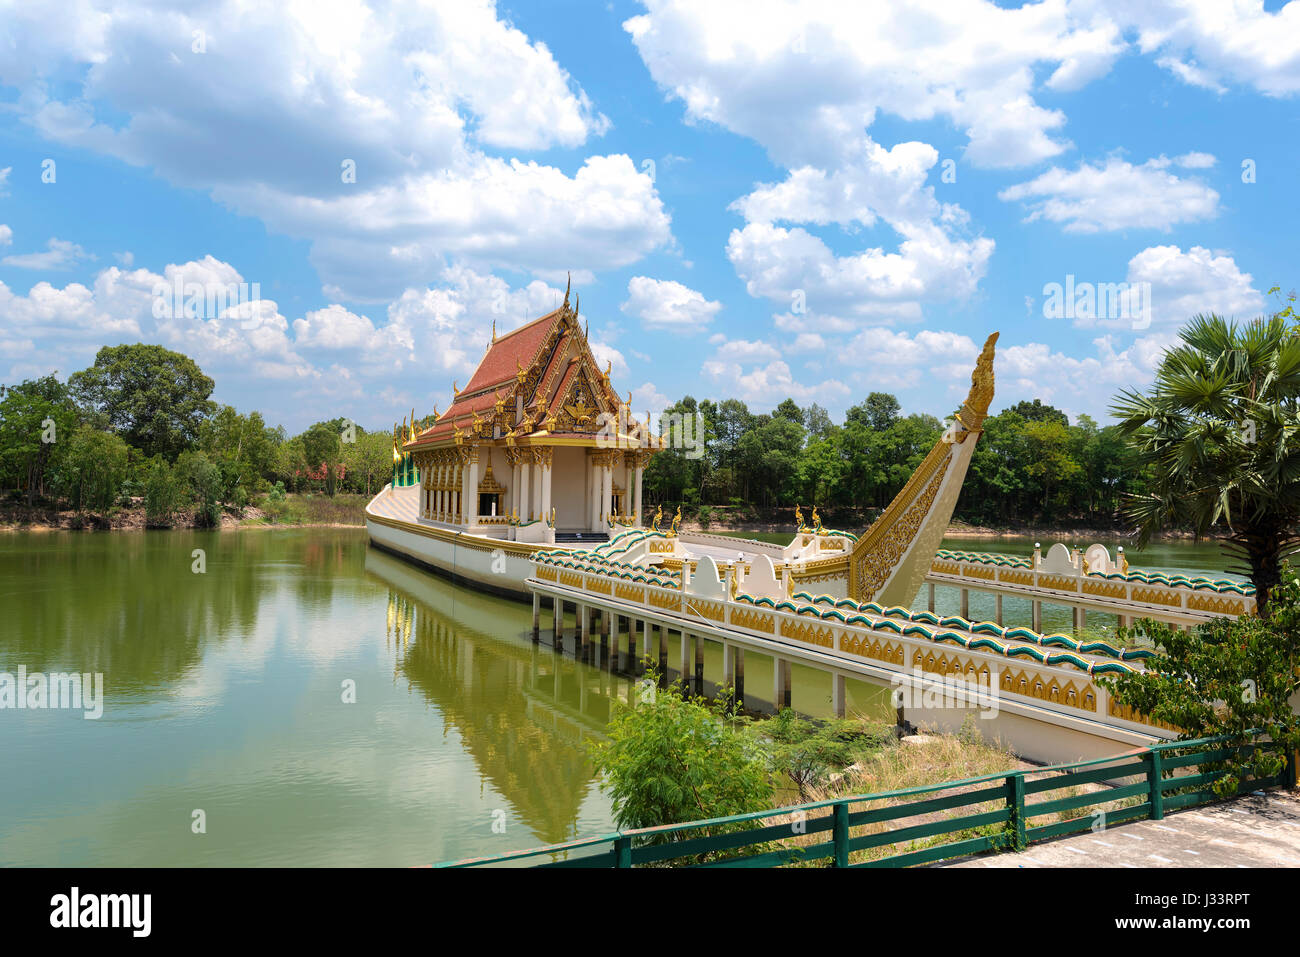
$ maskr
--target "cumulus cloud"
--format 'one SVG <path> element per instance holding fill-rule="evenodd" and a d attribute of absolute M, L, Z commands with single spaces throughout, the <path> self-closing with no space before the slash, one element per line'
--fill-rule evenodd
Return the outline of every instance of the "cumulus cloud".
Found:
<path fill-rule="evenodd" d="M 186 263 L 166 265 L 161 272 L 112 266 L 101 271 L 91 287 L 73 282 L 61 289 L 42 281 L 22 296 L 0 282 L 0 356 L 11 361 L 0 377 L 8 381 L 52 371 L 68 372 L 90 364 L 98 347 L 126 342 L 155 342 L 189 355 L 218 382 L 218 399 L 258 409 L 293 428 L 344 413 L 361 422 L 382 421 L 395 408 L 424 405 L 449 391 L 454 378 L 463 385 L 481 358 L 495 328 L 499 335 L 550 311 L 563 292 L 537 279 L 520 289 L 496 277 L 461 267 L 445 270 L 435 285 L 409 289 L 372 317 L 332 303 L 291 320 L 231 265 L 209 255 Z M 592 348 L 600 362 L 611 361 L 616 374 L 626 374 L 628 365 L 617 349 L 595 340 Z M 243 300 L 213 299 L 211 292 L 232 287 Z"/>
<path fill-rule="evenodd" d="M 10 245 L 12 242 L 12 229 L 8 225 L 0 224 L 0 246 Z"/>
<path fill-rule="evenodd" d="M 1230 83 L 1244 84 L 1274 98 L 1300 93 L 1300 4 L 1289 2 L 1275 12 L 1266 10 L 1261 2 L 1227 4 L 1216 0 L 1159 0 L 1138 4 L 1115 1 L 1107 5 L 1112 16 L 1137 33 L 1137 45 L 1141 52 L 1154 56 L 1157 64 L 1187 83 L 1222 94 Z"/>
<path fill-rule="evenodd" d="M 620 307 L 624 313 L 639 318 L 647 327 L 675 329 L 686 332 L 700 331 L 707 326 L 722 307 L 720 302 L 708 300 L 697 291 L 673 280 L 659 280 L 644 276 L 633 276 L 628 283 L 628 298 Z"/>
<path fill-rule="evenodd" d="M 1128 264 L 1127 281 L 1131 283 L 1151 282 L 1152 319 L 1155 324 L 1180 325 L 1196 314 L 1214 312 L 1229 317 L 1248 319 L 1262 314 L 1266 304 L 1263 295 L 1254 288 L 1252 275 L 1241 270 L 1231 255 L 1194 245 L 1185 252 L 1174 244 L 1146 248 L 1133 257 Z"/>
<path fill-rule="evenodd" d="M 1136 166 L 1114 156 L 1101 165 L 1082 163 L 1073 171 L 1054 167 L 1032 180 L 1004 189 L 998 195 L 1004 201 L 1024 201 L 1030 210 L 1027 221 L 1044 220 L 1060 223 L 1066 232 L 1090 233 L 1136 228 L 1168 230 L 1175 224 L 1213 219 L 1218 215 L 1219 194 L 1197 178 L 1182 178 L 1168 170 L 1175 164 L 1201 169 L 1214 163 L 1214 156 L 1194 152 L 1172 161 L 1163 155 Z"/>
<path fill-rule="evenodd" d="M 13 109 L 44 138 L 154 169 L 174 184 L 209 189 L 215 198 L 281 232 L 311 241 L 311 257 L 327 288 L 355 301 L 385 301 L 457 260 L 477 267 L 546 270 L 622 267 L 671 239 L 668 217 L 649 177 L 623 156 L 589 156 L 574 173 L 491 153 L 581 147 L 610 126 L 548 49 L 499 17 L 491 0 L 286 5 L 255 8 L 230 0 L 184 11 L 165 3 L 124 6 L 81 0 L 68 13 L 69 29 L 50 31 L 43 11 L 19 8 L 8 12 L 9 53 L 0 65 L 0 83 L 19 90 Z"/>

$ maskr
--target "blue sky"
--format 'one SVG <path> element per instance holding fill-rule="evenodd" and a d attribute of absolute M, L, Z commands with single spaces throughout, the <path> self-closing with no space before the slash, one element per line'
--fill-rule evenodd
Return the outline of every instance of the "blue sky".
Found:
<path fill-rule="evenodd" d="M 822 2 L 652 3 L 344 3 L 327 12 L 308 2 L 259 11 L 228 3 L 166 4 L 0 5 L 0 352 L 0 382 L 79 370 L 107 343 L 153 341 L 192 355 L 217 382 L 216 398 L 294 430 L 342 414 L 370 427 L 448 403 L 452 381 L 466 382 L 489 337 L 553 308 L 571 270 L 596 351 L 641 412 L 682 397 L 740 398 L 765 411 L 789 396 L 838 416 L 873 389 L 897 393 L 906 410 L 946 415 L 965 393 L 979 343 L 999 329 L 997 408 L 1030 397 L 1100 419 L 1118 388 L 1143 385 L 1182 322 L 1199 310 L 1250 318 L 1272 305 L 1264 291 L 1295 286 L 1300 3 L 1067 0 L 1026 5 L 920 0 L 873 7 Z M 243 288 L 251 305 L 170 315 L 160 288 Z M 1048 283 L 1119 290 L 1099 314 L 1048 315 Z"/>

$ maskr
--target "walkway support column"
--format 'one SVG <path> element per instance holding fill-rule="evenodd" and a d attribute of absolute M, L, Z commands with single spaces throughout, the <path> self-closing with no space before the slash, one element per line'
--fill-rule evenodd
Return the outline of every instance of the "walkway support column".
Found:
<path fill-rule="evenodd" d="M 1031 628 L 1041 633 L 1042 629 L 1042 602 L 1036 599 L 1031 601 Z"/>
<path fill-rule="evenodd" d="M 969 589 L 962 587 L 960 594 L 960 616 L 969 620 Z"/>
<path fill-rule="evenodd" d="M 1000 592 L 995 595 L 995 608 L 996 622 L 999 626 L 1003 625 L 1003 596 Z"/>
<path fill-rule="evenodd" d="M 691 640 L 689 634 L 684 630 L 681 631 L 680 660 L 680 675 L 684 685 L 689 686 L 691 667 L 690 642 Z"/>
<path fill-rule="evenodd" d="M 733 653 L 735 657 L 734 668 L 734 688 L 735 702 L 738 707 L 743 706 L 744 698 L 744 669 L 745 649 L 738 647 L 733 647 Z"/>
<path fill-rule="evenodd" d="M 832 703 L 835 716 L 842 719 L 846 717 L 846 680 L 844 675 L 836 673 L 832 677 Z"/>
<path fill-rule="evenodd" d="M 534 590 L 532 598 L 532 631 L 531 638 L 534 643 L 539 642 L 540 603 L 541 603 L 540 594 Z"/>
<path fill-rule="evenodd" d="M 791 682 L 790 661 L 774 656 L 773 661 L 774 680 L 773 693 L 774 708 L 777 712 L 790 707 L 791 697 Z"/>

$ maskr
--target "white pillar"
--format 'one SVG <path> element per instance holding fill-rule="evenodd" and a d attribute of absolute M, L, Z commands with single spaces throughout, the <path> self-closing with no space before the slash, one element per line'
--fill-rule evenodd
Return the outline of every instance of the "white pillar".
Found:
<path fill-rule="evenodd" d="M 530 518 L 530 497 L 531 465 L 526 459 L 520 466 L 520 479 L 519 486 L 520 492 L 519 513 L 521 522 L 528 522 Z"/>
<path fill-rule="evenodd" d="M 478 489 L 479 481 L 479 465 L 477 453 L 469 464 L 469 476 L 467 493 L 469 497 L 467 515 L 467 525 L 472 526 L 477 525 L 479 517 L 478 511 L 479 505 Z"/>
<path fill-rule="evenodd" d="M 547 516 L 544 504 L 543 483 L 543 474 L 545 467 L 539 460 L 535 465 L 533 478 L 534 484 L 530 496 L 535 505 L 539 518 L 544 520 Z"/>
<path fill-rule="evenodd" d="M 635 489 L 633 502 L 634 506 L 633 510 L 637 517 L 637 523 L 640 525 L 645 525 L 642 507 L 643 467 L 640 463 L 639 457 L 634 472 L 634 479 Z"/>
<path fill-rule="evenodd" d="M 552 464 L 542 464 L 542 499 L 544 516 L 549 517 L 552 510 Z"/>
<path fill-rule="evenodd" d="M 602 469 L 601 525 L 601 529 L 607 528 L 605 521 L 607 515 L 612 512 L 612 492 L 614 469 L 611 465 Z"/>
<path fill-rule="evenodd" d="M 833 680 L 832 699 L 834 715 L 838 718 L 844 718 L 846 715 L 846 689 L 845 676 L 841 674 L 833 674 Z"/>

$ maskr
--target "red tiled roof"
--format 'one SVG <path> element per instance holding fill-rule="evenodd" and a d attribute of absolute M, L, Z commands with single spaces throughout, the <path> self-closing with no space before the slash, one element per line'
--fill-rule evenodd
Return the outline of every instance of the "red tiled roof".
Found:
<path fill-rule="evenodd" d="M 539 386 L 526 408 L 534 410 L 543 396 L 549 409 L 566 391 L 582 365 L 566 346 L 572 332 L 566 329 L 561 336 L 552 356 L 537 355 L 556 325 L 564 320 L 566 310 L 562 307 L 496 339 L 491 345 L 467 385 L 432 427 L 420 433 L 414 444 L 439 443 L 452 437 L 457 427 L 467 431 L 476 412 L 485 415 L 493 411 L 498 393 L 505 393 L 514 387 L 519 369 L 532 369 L 538 362 L 547 361 L 538 380 Z M 575 336 L 579 346 L 578 355 L 591 354 L 580 336 Z M 538 429 L 545 427 L 538 421 Z"/>
<path fill-rule="evenodd" d="M 529 368 L 538 350 L 560 315 L 559 309 L 498 338 L 491 345 L 462 394 L 471 394 L 483 389 L 508 383 L 514 379 L 517 371 L 516 360 L 521 368 Z"/>

